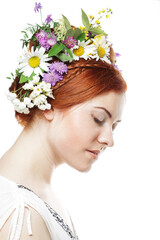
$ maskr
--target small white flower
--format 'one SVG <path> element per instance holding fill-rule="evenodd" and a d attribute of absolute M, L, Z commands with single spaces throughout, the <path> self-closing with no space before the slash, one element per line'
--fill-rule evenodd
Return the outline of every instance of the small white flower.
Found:
<path fill-rule="evenodd" d="M 15 106 L 19 106 L 20 102 L 20 100 L 16 98 L 16 100 L 15 98 L 12 102 Z"/>
<path fill-rule="evenodd" d="M 32 100 L 36 97 L 42 93 L 42 89 L 38 86 L 34 86 L 36 87 L 33 87 L 33 90 L 31 94 L 30 95 L 30 99 Z"/>
<path fill-rule="evenodd" d="M 38 105 L 38 108 L 41 110 L 51 109 L 51 105 L 47 103 L 47 104 Z"/>
<path fill-rule="evenodd" d="M 31 100 L 29 97 L 25 97 L 23 100 L 23 101 L 26 105 L 30 104 Z"/>
<path fill-rule="evenodd" d="M 47 103 L 46 105 L 46 109 L 51 109 L 51 104 Z"/>
<path fill-rule="evenodd" d="M 45 91 L 46 91 L 46 92 L 51 90 L 51 84 L 49 83 L 47 83 L 43 81 L 39 83 L 39 87 Z"/>
<path fill-rule="evenodd" d="M 37 106 L 41 104 L 44 104 L 45 103 L 46 105 L 47 101 L 47 99 L 46 101 L 47 97 L 45 95 L 41 94 L 40 95 L 33 99 L 33 101 L 34 105 L 38 105 Z"/>
<path fill-rule="evenodd" d="M 26 108 L 23 110 L 24 114 L 28 114 L 30 112 L 28 108 Z"/>
<path fill-rule="evenodd" d="M 53 99 L 55 99 L 52 92 L 51 84 L 49 83 L 47 83 L 43 81 L 41 82 L 40 82 L 39 86 L 45 93 L 44 94 L 49 97 Z"/>
<path fill-rule="evenodd" d="M 29 81 L 29 83 L 25 83 L 25 85 L 23 87 L 24 90 L 29 90 L 27 89 L 33 90 L 33 85 L 32 81 Z"/>
<path fill-rule="evenodd" d="M 51 98 L 54 99 L 56 98 L 53 96 L 52 91 L 51 92 L 47 92 L 46 95 Z"/>
<path fill-rule="evenodd" d="M 40 81 L 40 77 L 36 75 L 32 78 L 34 79 L 31 81 L 33 85 L 38 85 Z"/>
<path fill-rule="evenodd" d="M 38 85 L 34 87 L 33 89 L 34 93 L 38 96 L 41 92 L 42 94 L 42 90 L 39 85 Z"/>
<path fill-rule="evenodd" d="M 8 100 L 12 101 L 12 100 L 16 99 L 17 96 L 16 93 L 13 93 L 9 91 L 8 91 L 5 93 L 8 99 Z"/>
<path fill-rule="evenodd" d="M 43 103 L 42 105 L 38 105 L 38 108 L 41 110 L 46 110 L 46 107 Z"/>
<path fill-rule="evenodd" d="M 30 108 L 34 107 L 34 105 L 32 102 L 26 105 Z"/>
<path fill-rule="evenodd" d="M 20 102 L 19 106 L 18 106 L 20 110 L 22 110 L 26 108 L 26 104 L 24 102 Z"/>

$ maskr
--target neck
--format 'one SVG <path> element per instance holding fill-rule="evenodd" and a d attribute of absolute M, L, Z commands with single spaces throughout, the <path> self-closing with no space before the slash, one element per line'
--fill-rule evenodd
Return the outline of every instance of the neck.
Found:
<path fill-rule="evenodd" d="M 52 149 L 51 150 L 47 141 L 47 132 L 48 124 L 45 120 L 41 120 L 32 126 L 24 128 L 19 136 L 13 145 L 2 157 L 0 161 L 0 174 L 4 175 L 14 181 L 18 183 L 25 184 L 29 185 L 34 183 L 37 186 L 41 185 L 42 186 L 46 185 L 51 184 L 52 174 L 54 170 L 59 164 L 55 155 Z"/>

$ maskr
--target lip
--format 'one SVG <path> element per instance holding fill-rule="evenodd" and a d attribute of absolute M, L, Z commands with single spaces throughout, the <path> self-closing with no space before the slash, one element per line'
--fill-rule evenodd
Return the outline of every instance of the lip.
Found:
<path fill-rule="evenodd" d="M 97 159 L 100 151 L 94 150 L 95 151 L 91 150 L 93 151 L 87 150 L 90 154 L 92 157 L 92 158 Z"/>

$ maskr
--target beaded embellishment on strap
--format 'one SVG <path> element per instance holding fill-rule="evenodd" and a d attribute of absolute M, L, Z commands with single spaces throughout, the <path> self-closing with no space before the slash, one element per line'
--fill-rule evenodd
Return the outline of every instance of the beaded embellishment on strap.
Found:
<path fill-rule="evenodd" d="M 30 189 L 20 184 L 17 184 L 18 188 L 23 188 L 33 193 L 41 199 L 45 204 L 47 208 L 50 212 L 54 218 L 61 226 L 67 233 L 69 235 L 72 240 L 79 240 L 77 235 L 75 238 L 71 230 L 68 225 L 67 225 L 59 214 L 48 204 L 35 193 Z"/>

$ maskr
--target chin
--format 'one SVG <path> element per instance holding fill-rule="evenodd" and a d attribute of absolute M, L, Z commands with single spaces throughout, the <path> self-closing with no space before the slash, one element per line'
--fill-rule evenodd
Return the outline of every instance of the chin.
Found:
<path fill-rule="evenodd" d="M 78 171 L 84 173 L 86 173 L 90 171 L 92 166 L 90 165 L 88 166 L 82 166 L 78 168 L 74 168 Z"/>

